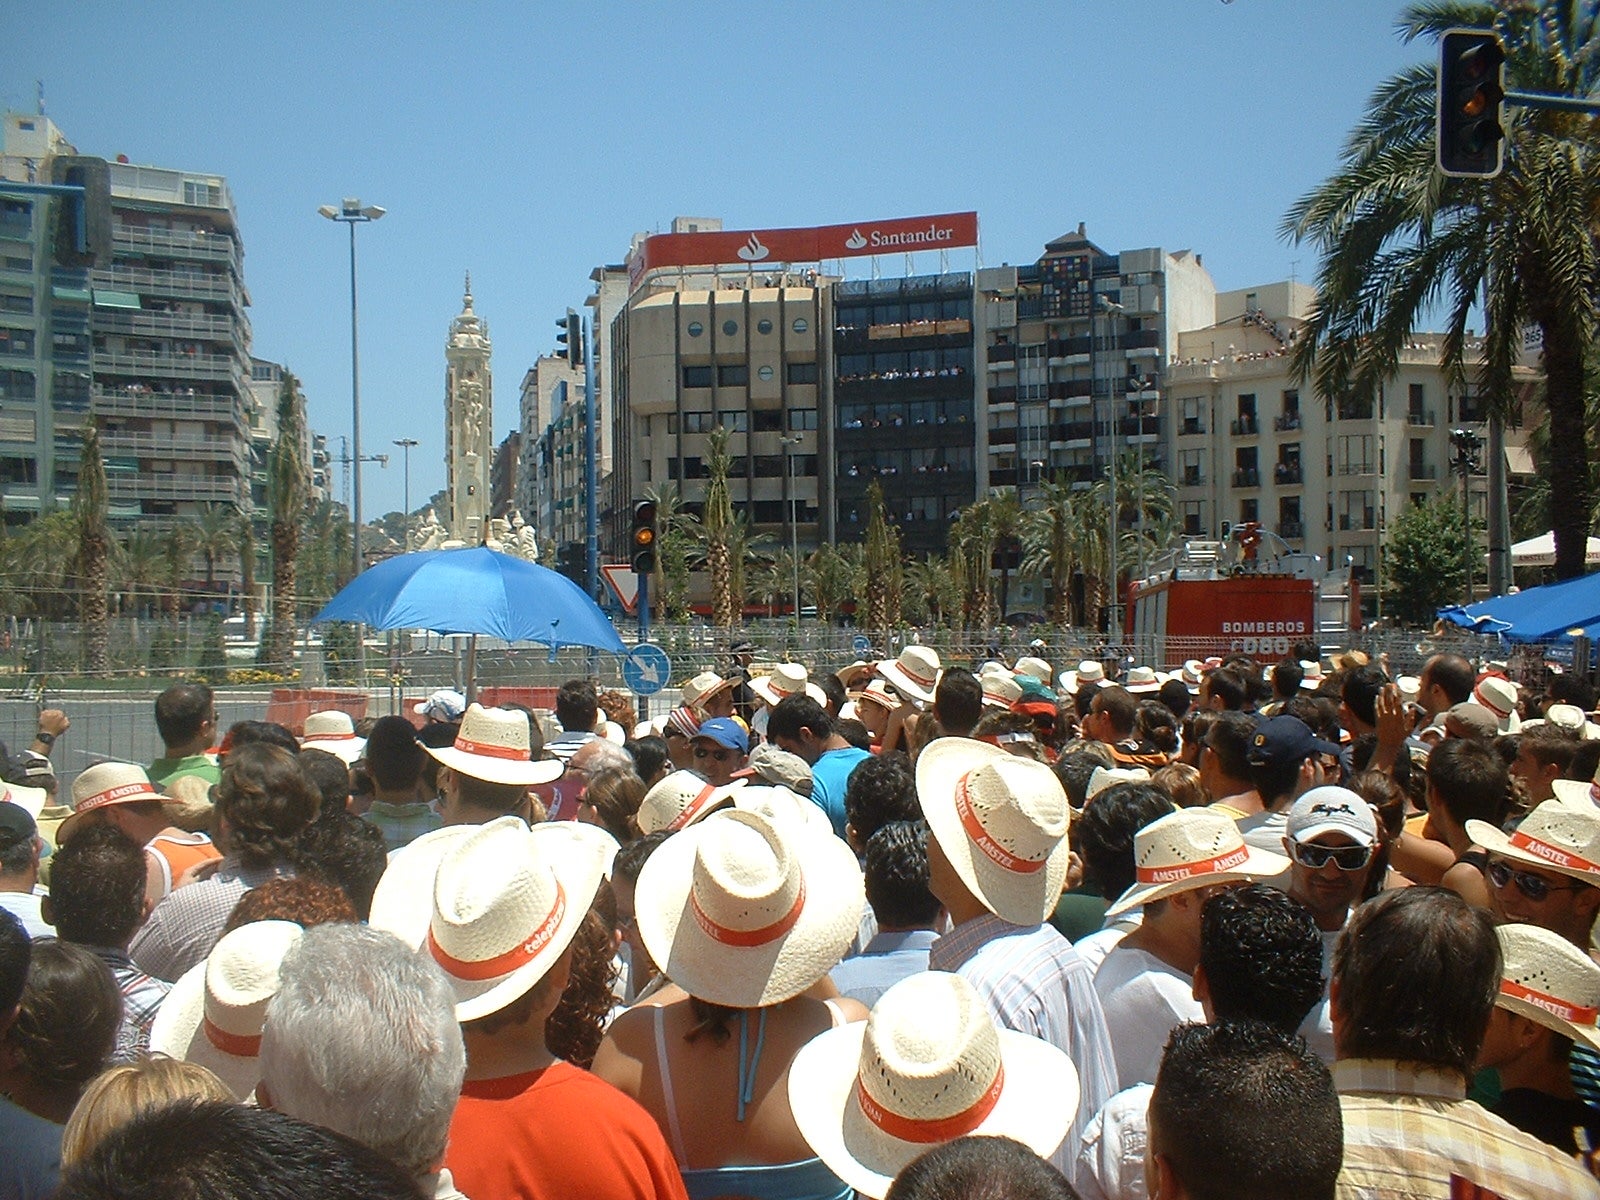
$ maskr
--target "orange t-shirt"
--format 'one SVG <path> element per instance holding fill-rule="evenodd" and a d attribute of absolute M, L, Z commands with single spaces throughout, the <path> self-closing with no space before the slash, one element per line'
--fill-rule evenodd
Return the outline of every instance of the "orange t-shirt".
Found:
<path fill-rule="evenodd" d="M 445 1162 L 461 1192 L 473 1200 L 621 1200 L 688 1200 L 683 1180 L 657 1123 L 636 1101 L 594 1075 L 560 1061 L 547 1069 L 499 1079 L 466 1082 L 452 1122 Z"/>
<path fill-rule="evenodd" d="M 145 851 L 160 865 L 165 883 L 163 895 L 170 893 L 185 871 L 199 863 L 222 857 L 221 853 L 206 834 L 194 833 L 183 839 L 166 834 L 159 834 L 146 844 Z"/>

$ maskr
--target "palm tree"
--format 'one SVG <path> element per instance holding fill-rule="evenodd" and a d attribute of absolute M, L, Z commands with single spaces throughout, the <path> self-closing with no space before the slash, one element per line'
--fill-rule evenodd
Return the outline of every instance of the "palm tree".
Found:
<path fill-rule="evenodd" d="M 218 560 L 234 553 L 237 547 L 237 510 L 231 505 L 208 504 L 201 506 L 197 515 L 188 527 L 192 551 L 202 556 L 205 566 L 205 586 L 208 594 L 215 591 L 215 571 Z"/>
<path fill-rule="evenodd" d="M 1020 532 L 1023 554 L 1020 569 L 1025 573 L 1045 578 L 1050 586 L 1051 622 L 1058 626 L 1072 625 L 1071 580 L 1074 568 L 1082 561 L 1079 535 L 1082 519 L 1079 510 L 1088 491 L 1076 491 L 1065 481 L 1056 479 L 1042 482 L 1038 501 L 1021 515 Z"/>
<path fill-rule="evenodd" d="M 825 625 L 831 623 L 847 600 L 854 596 L 854 568 L 841 552 L 840 548 L 830 543 L 823 543 L 807 558 L 803 582 L 816 609 L 818 620 Z"/>
<path fill-rule="evenodd" d="M 947 624 L 952 613 L 959 612 L 962 593 L 960 583 L 955 577 L 949 564 L 934 554 L 921 559 L 913 560 L 906 564 L 904 571 L 904 599 L 908 618 L 915 623 Z"/>
<path fill-rule="evenodd" d="M 280 390 L 278 411 L 279 438 L 270 455 L 268 480 L 273 580 L 272 610 L 269 636 L 262 642 L 262 661 L 273 668 L 286 671 L 292 662 L 295 633 L 301 522 L 309 497 L 309 474 L 301 453 L 304 425 L 303 401 L 296 378 L 286 370 Z"/>
<path fill-rule="evenodd" d="M 256 558 L 258 551 L 253 518 L 249 512 L 240 511 L 236 516 L 235 547 L 239 559 L 244 618 L 244 640 L 251 641 L 255 635 L 256 609 Z"/>
<path fill-rule="evenodd" d="M 107 526 L 107 487 L 96 424 L 91 421 L 84 426 L 78 486 L 73 498 L 72 510 L 77 527 L 79 564 L 80 612 L 84 625 L 85 647 L 85 670 L 92 675 L 106 675 L 109 671 L 109 622 L 108 615 L 110 536 Z"/>
<path fill-rule="evenodd" d="M 725 427 L 718 426 L 709 434 L 707 459 L 708 479 L 700 521 L 701 533 L 711 585 L 713 626 L 724 630 L 732 628 L 738 621 L 740 596 L 735 590 L 735 544 L 739 539 L 729 494 L 728 479 L 731 461 L 727 449 L 729 434 Z"/>
<path fill-rule="evenodd" d="M 1369 393 L 1393 374 L 1401 350 L 1420 316 L 1442 297 L 1449 307 L 1441 366 L 1462 383 L 1473 365 L 1478 389 L 1503 417 L 1511 407 L 1513 370 L 1527 325 L 1541 333 L 1551 449 L 1542 466 L 1552 494 L 1564 497 L 1554 514 L 1558 578 L 1582 574 L 1591 500 L 1583 385 L 1595 342 L 1600 261 L 1595 242 L 1595 213 L 1600 210 L 1600 170 L 1589 116 L 1517 107 L 1506 110 L 1505 171 L 1494 180 L 1446 178 L 1435 169 L 1435 68 L 1431 63 L 1415 66 L 1380 85 L 1346 144 L 1339 171 L 1293 206 L 1282 227 L 1288 237 L 1313 244 L 1323 256 L 1318 277 L 1320 300 L 1296 352 L 1297 364 L 1326 398 Z M 1493 28 L 1505 42 L 1507 83 L 1515 89 L 1586 98 L 1600 86 L 1600 17 L 1593 6 L 1566 0 L 1530 0 L 1520 4 L 1414 3 L 1399 18 L 1402 38 L 1436 37 L 1453 25 Z M 1468 344 L 1467 322 L 1482 299 L 1488 324 L 1482 347 Z"/>
<path fill-rule="evenodd" d="M 865 610 L 858 623 L 871 632 L 885 632 L 898 623 L 899 596 L 903 589 L 903 563 L 898 532 L 888 521 L 882 491 L 875 479 L 869 486 L 866 497 L 868 517 L 864 546 L 864 590 Z"/>
<path fill-rule="evenodd" d="M 1174 510 L 1175 488 L 1165 475 L 1150 468 L 1139 451 L 1131 450 L 1119 454 L 1116 487 L 1118 510 L 1118 537 L 1119 585 L 1154 553 L 1167 548 Z M 1111 491 L 1109 470 L 1090 490 L 1102 520 L 1107 517 Z"/>

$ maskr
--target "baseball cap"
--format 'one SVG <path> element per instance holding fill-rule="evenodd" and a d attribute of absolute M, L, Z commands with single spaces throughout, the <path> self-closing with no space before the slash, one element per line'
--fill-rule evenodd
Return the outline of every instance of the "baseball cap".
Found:
<path fill-rule="evenodd" d="M 435 691 L 424 701 L 419 703 L 413 707 L 413 714 L 444 722 L 460 720 L 464 715 L 467 705 L 466 697 L 460 692 L 450 689 L 440 689 Z"/>
<path fill-rule="evenodd" d="M 37 829 L 34 819 L 27 810 L 14 803 L 0 801 L 0 846 L 8 848 L 35 836 Z"/>
<path fill-rule="evenodd" d="M 702 722 L 694 735 L 694 740 L 710 740 L 726 748 L 738 750 L 741 754 L 748 752 L 748 736 L 738 722 L 730 718 L 712 718 Z"/>
<path fill-rule="evenodd" d="M 1359 795 L 1347 788 L 1336 786 L 1322 786 L 1307 791 L 1295 801 L 1288 812 L 1285 833 L 1291 841 L 1309 841 L 1329 832 L 1342 833 L 1364 846 L 1372 846 L 1378 837 L 1376 818 L 1371 806 Z"/>
<path fill-rule="evenodd" d="M 1247 760 L 1251 766 L 1270 766 L 1301 762 L 1314 753 L 1327 754 L 1339 754 L 1339 746 L 1316 737 L 1308 725 L 1295 716 L 1280 715 L 1259 721 L 1250 739 Z"/>

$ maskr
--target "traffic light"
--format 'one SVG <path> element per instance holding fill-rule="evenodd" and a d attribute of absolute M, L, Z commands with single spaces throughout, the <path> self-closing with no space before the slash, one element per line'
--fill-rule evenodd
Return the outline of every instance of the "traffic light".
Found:
<path fill-rule="evenodd" d="M 570 365 L 576 368 L 582 368 L 584 361 L 582 325 L 581 315 L 569 308 L 564 318 L 558 320 L 557 343 L 563 350 Z"/>
<path fill-rule="evenodd" d="M 1445 32 L 1441 40 L 1437 101 L 1437 165 L 1444 175 L 1471 178 L 1491 178 L 1502 172 L 1505 132 L 1503 127 L 1505 54 L 1498 34 L 1485 30 L 1455 29 Z"/>
<path fill-rule="evenodd" d="M 56 208 L 53 254 L 56 264 L 65 267 L 90 269 L 109 263 L 112 247 L 112 220 L 110 206 L 109 166 L 103 158 L 84 156 L 58 156 L 51 163 L 52 183 L 83 189 L 82 193 L 62 196 Z"/>
<path fill-rule="evenodd" d="M 633 507 L 633 518 L 631 538 L 631 564 L 634 572 L 641 575 L 653 573 L 656 563 L 656 525 L 657 509 L 654 501 L 636 501 Z"/>

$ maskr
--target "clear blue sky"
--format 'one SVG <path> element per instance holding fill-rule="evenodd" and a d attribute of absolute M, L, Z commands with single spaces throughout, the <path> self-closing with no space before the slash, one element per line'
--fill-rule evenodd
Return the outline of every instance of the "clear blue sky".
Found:
<path fill-rule="evenodd" d="M 730 229 L 820 224 L 973 208 L 980 213 L 983 264 L 1032 261 L 1047 240 L 1081 223 L 1107 249 L 1195 248 L 1222 289 L 1314 275 L 1315 259 L 1276 235 L 1286 207 L 1326 175 L 1373 86 L 1403 65 L 1430 57 L 1431 47 L 1403 45 L 1393 31 L 1399 0 L 1059 0 L 1048 3 L 730 3 L 618 4 L 482 3 L 49 1 L 0 3 L 0 105 L 31 111 L 42 78 L 49 114 L 84 153 L 226 175 L 239 210 L 257 355 L 287 363 L 304 379 L 313 427 L 334 437 L 350 429 L 347 234 L 314 211 L 349 194 L 390 210 L 383 222 L 361 230 L 363 445 L 370 454 L 412 436 L 412 505 L 443 485 L 443 344 L 466 270 L 494 339 L 496 439 L 517 426 L 517 384 L 536 356 L 552 348 L 556 315 L 586 297 L 593 266 L 622 260 L 633 231 L 662 229 L 676 213 L 723 217 Z M 399 451 L 388 469 L 364 474 L 368 517 L 401 506 Z"/>

